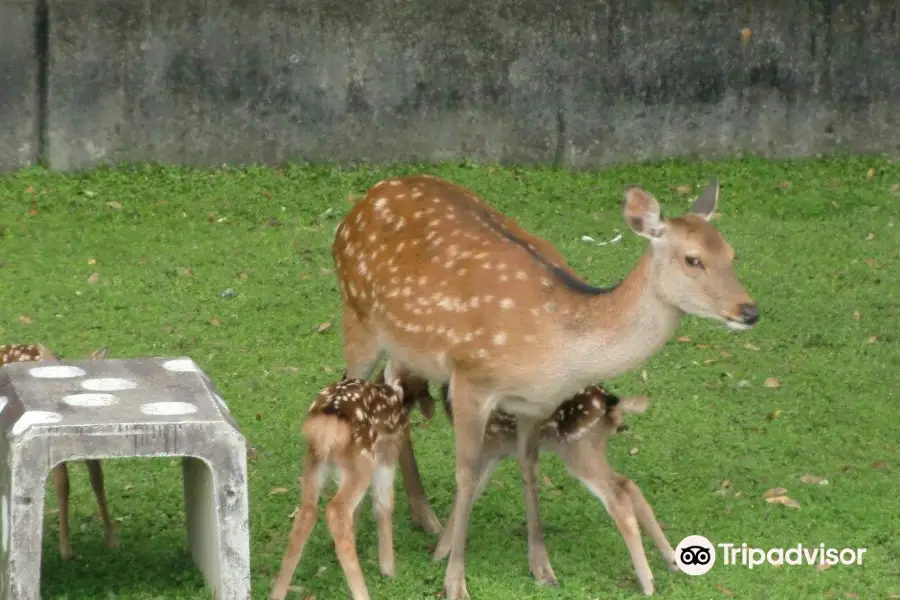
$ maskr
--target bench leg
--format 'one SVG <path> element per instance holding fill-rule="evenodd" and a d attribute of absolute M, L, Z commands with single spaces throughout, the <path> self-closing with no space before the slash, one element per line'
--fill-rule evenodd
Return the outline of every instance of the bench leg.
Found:
<path fill-rule="evenodd" d="M 188 541 L 191 553 L 217 600 L 248 600 L 250 596 L 249 525 L 247 482 L 246 447 L 235 438 L 235 443 L 217 445 L 216 451 L 202 457 L 185 457 L 183 461 L 184 495 Z"/>

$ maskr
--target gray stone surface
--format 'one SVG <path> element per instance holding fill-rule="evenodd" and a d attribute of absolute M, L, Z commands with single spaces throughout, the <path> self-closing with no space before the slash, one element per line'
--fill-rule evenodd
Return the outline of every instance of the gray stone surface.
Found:
<path fill-rule="evenodd" d="M 0 173 L 17 169 L 35 164 L 39 149 L 39 141 L 37 115 L 38 105 L 38 63 L 35 41 L 35 21 L 37 0 L 0 0 Z"/>
<path fill-rule="evenodd" d="M 246 443 L 214 385 L 191 359 L 183 357 L 48 363 L 20 362 L 0 368 L 0 426 L 4 433 L 0 454 L 0 598 L 11 600 L 38 599 L 42 542 L 45 480 L 51 468 L 62 461 L 93 458 L 184 456 L 184 496 L 189 545 L 194 558 L 218 600 L 245 600 L 250 597 L 248 496 L 247 485 Z"/>
<path fill-rule="evenodd" d="M 225 0 L 218 2 L 143 0 L 50 0 L 49 155 L 53 168 L 68 169 L 122 161 L 154 161 L 205 164 L 310 160 L 329 162 L 474 159 L 512 163 L 552 163 L 589 168 L 629 160 L 694 154 L 718 156 L 749 152 L 775 157 L 851 151 L 898 153 L 897 107 L 900 102 L 900 6 L 891 0 L 792 2 L 775 1 L 611 0 L 606 2 L 522 0 L 436 2 L 337 0 Z"/>

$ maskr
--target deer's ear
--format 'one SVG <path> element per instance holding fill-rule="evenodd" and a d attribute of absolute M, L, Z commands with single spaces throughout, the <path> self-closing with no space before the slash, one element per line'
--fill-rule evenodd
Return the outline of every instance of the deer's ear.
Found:
<path fill-rule="evenodd" d="M 661 237 L 665 231 L 665 224 L 662 219 L 659 203 L 654 196 L 639 186 L 630 186 L 625 189 L 623 205 L 623 217 L 627 226 L 636 234 L 652 240 Z"/>
<path fill-rule="evenodd" d="M 716 209 L 719 193 L 719 184 L 715 177 L 711 183 L 692 204 L 689 210 L 690 213 L 695 214 L 709 221 Z"/>

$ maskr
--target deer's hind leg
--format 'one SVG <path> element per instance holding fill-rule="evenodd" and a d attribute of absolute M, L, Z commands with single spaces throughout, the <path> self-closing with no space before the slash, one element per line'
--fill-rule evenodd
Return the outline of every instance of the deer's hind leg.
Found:
<path fill-rule="evenodd" d="M 288 545 L 283 558 L 280 571 L 274 583 L 269 596 L 270 600 L 281 600 L 285 597 L 296 569 L 299 564 L 306 543 L 315 525 L 319 498 L 327 473 L 327 465 L 323 462 L 318 461 L 313 457 L 311 452 L 307 452 L 304 464 L 304 472 L 301 483 L 301 505 L 294 517 L 292 528 L 288 541 Z"/>

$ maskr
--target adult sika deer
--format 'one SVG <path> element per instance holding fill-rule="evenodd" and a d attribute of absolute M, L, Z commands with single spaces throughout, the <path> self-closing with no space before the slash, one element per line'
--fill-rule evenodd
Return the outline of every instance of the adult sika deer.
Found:
<path fill-rule="evenodd" d="M 538 508 L 536 481 L 540 426 L 562 402 L 593 382 L 607 380 L 642 365 L 666 343 L 686 313 L 722 322 L 733 330 L 749 329 L 759 320 L 759 311 L 733 270 L 734 251 L 710 221 L 719 197 L 716 181 L 698 197 L 686 215 L 663 219 L 657 199 L 637 185 L 625 189 L 622 216 L 630 229 L 650 242 L 635 268 L 618 285 L 605 289 L 588 284 L 563 262 L 551 244 L 526 231 L 465 188 L 433 176 L 419 175 L 386 180 L 374 185 L 338 226 L 332 250 L 343 300 L 343 351 L 349 378 L 369 378 L 382 353 L 406 367 L 413 375 L 438 382 L 448 382 L 454 417 L 457 492 L 451 519 L 449 558 L 444 587 L 449 600 L 469 599 L 465 581 L 465 546 L 486 425 L 492 412 L 497 408 L 516 417 L 518 458 L 526 510 L 530 570 L 540 584 L 557 582 L 545 550 Z M 407 440 L 401 455 L 405 478 L 412 450 Z M 436 559 L 448 549 L 438 547 Z"/>

